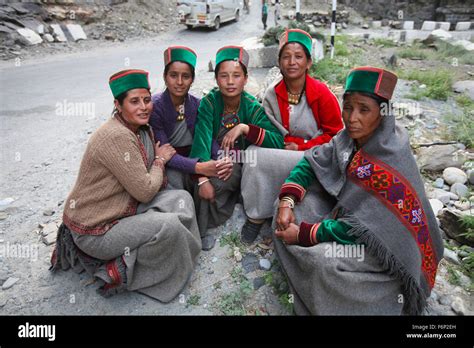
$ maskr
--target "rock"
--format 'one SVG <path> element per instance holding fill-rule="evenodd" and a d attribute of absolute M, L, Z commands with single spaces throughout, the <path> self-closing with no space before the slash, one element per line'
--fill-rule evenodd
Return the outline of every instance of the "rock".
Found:
<path fill-rule="evenodd" d="M 0 210 L 2 210 L 6 208 L 12 203 L 13 203 L 15 199 L 11 197 L 10 197 L 0 200 Z"/>
<path fill-rule="evenodd" d="M 427 192 L 427 195 L 429 199 L 437 199 L 443 203 L 445 205 L 447 205 L 450 201 L 451 200 L 458 200 L 459 198 L 456 194 L 440 189 L 434 188 L 436 189 L 432 189 Z"/>
<path fill-rule="evenodd" d="M 468 51 L 473 51 L 474 49 L 474 43 L 471 42 L 467 40 L 457 40 L 451 43 L 456 46 L 460 46 L 467 50 Z"/>
<path fill-rule="evenodd" d="M 43 214 L 45 216 L 50 216 L 54 215 L 55 211 L 52 209 L 48 209 L 44 211 Z"/>
<path fill-rule="evenodd" d="M 466 80 L 462 81 L 458 81 L 454 83 L 452 87 L 454 92 L 459 93 L 466 93 L 473 101 L 474 99 L 474 80 Z"/>
<path fill-rule="evenodd" d="M 474 240 L 468 239 L 463 234 L 467 233 L 466 227 L 461 224 L 461 220 L 462 214 L 456 211 L 452 211 L 448 209 L 443 209 L 438 215 L 440 222 L 440 227 L 443 229 L 447 236 L 462 244 L 474 247 Z"/>
<path fill-rule="evenodd" d="M 50 234 L 51 233 L 57 232 L 58 228 L 58 225 L 54 222 L 52 223 L 51 223 L 44 225 L 41 226 L 42 230 L 41 231 L 42 236 L 46 236 Z"/>
<path fill-rule="evenodd" d="M 62 29 L 59 24 L 52 24 L 50 25 L 53 31 L 53 36 L 57 42 L 66 42 L 67 40 L 67 39 Z"/>
<path fill-rule="evenodd" d="M 448 294 L 449 295 L 444 295 L 439 298 L 438 302 L 443 305 L 447 306 L 451 304 L 453 300 L 453 296 Z"/>
<path fill-rule="evenodd" d="M 235 260 L 238 262 L 241 262 L 242 260 L 242 256 L 240 252 L 240 249 L 237 247 L 235 247 L 233 252 Z"/>
<path fill-rule="evenodd" d="M 278 45 L 265 46 L 263 42 L 257 37 L 250 37 L 241 42 L 240 45 L 244 47 L 248 53 L 249 57 L 249 68 L 270 68 L 278 65 L 277 59 L 278 59 Z"/>
<path fill-rule="evenodd" d="M 451 304 L 451 307 L 454 312 L 459 315 L 465 315 L 465 308 L 463 300 L 459 297 L 455 297 Z"/>
<path fill-rule="evenodd" d="M 88 38 L 87 37 L 84 31 L 81 26 L 82 25 L 76 24 L 66 24 L 66 27 L 69 32 L 71 35 L 74 41 L 82 40 L 86 40 Z"/>
<path fill-rule="evenodd" d="M 267 271 L 271 269 L 271 265 L 272 266 L 270 261 L 266 259 L 260 259 L 259 261 L 259 265 L 260 269 L 265 270 Z"/>
<path fill-rule="evenodd" d="M 50 34 L 45 34 L 43 37 L 43 38 L 46 42 L 50 43 L 54 42 L 54 37 Z"/>
<path fill-rule="evenodd" d="M 212 263 L 216 263 L 218 260 L 218 258 L 217 257 L 213 257 L 211 261 Z"/>
<path fill-rule="evenodd" d="M 256 255 L 250 253 L 246 253 L 242 260 L 242 267 L 246 273 L 252 272 L 258 269 L 259 263 L 259 261 Z"/>
<path fill-rule="evenodd" d="M 213 235 L 207 235 L 201 239 L 202 245 L 202 250 L 207 251 L 211 250 L 215 245 L 216 241 L 216 237 Z"/>
<path fill-rule="evenodd" d="M 417 162 L 421 170 L 432 171 L 437 172 L 442 170 L 448 167 L 458 167 L 460 168 L 467 159 L 467 157 L 464 152 L 459 150 L 455 145 L 435 145 L 427 147 L 421 147 L 417 149 Z"/>
<path fill-rule="evenodd" d="M 442 29 L 436 29 L 438 30 L 433 30 L 430 35 L 430 37 L 433 37 L 442 40 L 446 41 L 452 39 L 452 35 L 450 34 L 446 31 Z M 429 41 L 429 38 L 428 39 Z"/>
<path fill-rule="evenodd" d="M 462 198 L 463 197 L 467 197 L 469 192 L 469 190 L 467 186 L 463 184 L 459 183 L 454 183 L 451 187 L 450 192 L 451 192 Z"/>
<path fill-rule="evenodd" d="M 442 210 L 444 206 L 442 202 L 440 200 L 436 199 L 430 199 L 429 201 L 431 205 L 433 211 L 436 217 L 438 215 L 439 211 L 441 211 Z"/>
<path fill-rule="evenodd" d="M 433 300 L 434 301 L 438 301 L 439 297 L 439 296 L 435 290 L 432 290 L 432 291 L 429 298 Z"/>
<path fill-rule="evenodd" d="M 464 202 L 456 201 L 455 203 L 454 201 L 454 206 L 458 209 L 462 211 L 470 210 L 471 206 L 470 202 Z"/>
<path fill-rule="evenodd" d="M 453 167 L 449 167 L 443 170 L 443 177 L 445 181 L 448 185 L 452 185 L 455 183 L 459 183 L 464 184 L 467 180 L 467 175 L 461 169 Z"/>
<path fill-rule="evenodd" d="M 441 189 L 443 189 L 444 183 L 444 179 L 442 178 L 437 178 L 433 184 L 434 187 Z"/>
<path fill-rule="evenodd" d="M 369 25 L 366 23 L 365 22 L 362 26 L 363 29 L 369 29 Z"/>
<path fill-rule="evenodd" d="M 44 244 L 48 246 L 53 244 L 56 243 L 57 236 L 57 232 L 53 232 L 55 233 L 50 233 L 47 235 L 46 236 L 42 236 L 42 240 Z"/>
<path fill-rule="evenodd" d="M 265 286 L 265 281 L 263 277 L 258 277 L 254 279 L 253 282 L 254 289 L 257 290 L 263 286 L 264 284 Z"/>
<path fill-rule="evenodd" d="M 43 42 L 42 38 L 35 32 L 33 30 L 26 28 L 18 28 L 17 31 L 21 36 L 22 38 L 22 42 L 23 42 L 28 45 L 35 45 L 40 43 Z"/>
<path fill-rule="evenodd" d="M 11 277 L 10 277 L 3 283 L 2 288 L 4 290 L 6 290 L 12 287 L 15 283 L 19 281 L 19 278 Z"/>
<path fill-rule="evenodd" d="M 460 262 L 458 257 L 456 253 L 450 249 L 444 248 L 444 252 L 443 255 L 444 259 L 445 259 L 450 262 L 457 265 L 460 265 Z"/>
<path fill-rule="evenodd" d="M 7 219 L 9 215 L 5 212 L 1 212 L 0 210 L 0 221 L 3 220 Z"/>

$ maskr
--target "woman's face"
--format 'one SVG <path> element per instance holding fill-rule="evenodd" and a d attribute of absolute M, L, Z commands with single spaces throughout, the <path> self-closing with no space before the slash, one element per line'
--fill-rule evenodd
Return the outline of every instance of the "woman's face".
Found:
<path fill-rule="evenodd" d="M 351 93 L 344 98 L 342 116 L 349 135 L 352 139 L 356 140 L 359 145 L 365 144 L 380 124 L 381 120 L 380 108 L 377 102 L 373 99 L 359 93 Z"/>
<path fill-rule="evenodd" d="M 280 69 L 283 75 L 287 79 L 298 79 L 305 75 L 310 68 L 312 64 L 312 60 L 308 59 L 302 46 L 298 43 L 293 42 L 288 44 L 284 47 L 280 57 L 279 63 Z"/>
<path fill-rule="evenodd" d="M 153 105 L 151 100 L 151 96 L 149 90 L 142 88 L 129 90 L 125 99 L 124 100 L 121 106 L 117 100 L 115 100 L 115 105 L 122 115 L 127 122 L 132 126 L 137 128 L 144 125 L 148 124 L 149 119 L 152 111 Z"/>
<path fill-rule="evenodd" d="M 192 73 L 191 68 L 188 64 L 181 62 L 174 62 L 170 64 L 167 74 L 164 76 L 165 84 L 169 91 L 172 95 L 177 97 L 181 97 L 185 96 L 188 92 L 190 88 L 193 81 Z"/>
<path fill-rule="evenodd" d="M 247 77 L 244 72 L 239 62 L 235 61 L 225 61 L 220 63 L 218 72 L 216 80 L 220 90 L 223 95 L 227 97 L 234 97 L 238 96 L 242 93 L 247 82 Z"/>

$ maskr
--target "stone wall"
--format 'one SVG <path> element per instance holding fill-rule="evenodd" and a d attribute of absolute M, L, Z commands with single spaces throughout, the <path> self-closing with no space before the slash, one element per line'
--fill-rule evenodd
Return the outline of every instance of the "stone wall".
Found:
<path fill-rule="evenodd" d="M 418 0 L 414 1 L 400 0 L 394 0 L 390 1 L 384 0 L 340 0 L 339 3 L 346 5 L 355 9 L 363 16 L 371 17 L 375 20 L 389 19 L 410 20 L 415 22 L 415 27 L 420 30 L 422 22 L 426 20 L 451 22 L 453 27 L 456 22 L 465 21 L 474 21 L 474 8 L 472 1 L 454 0 Z M 403 11 L 402 18 L 399 18 L 399 10 Z"/>

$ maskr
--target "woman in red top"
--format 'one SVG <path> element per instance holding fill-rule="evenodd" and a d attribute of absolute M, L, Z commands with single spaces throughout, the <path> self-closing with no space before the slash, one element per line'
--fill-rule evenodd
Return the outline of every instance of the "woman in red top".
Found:
<path fill-rule="evenodd" d="M 264 221 L 272 216 L 274 202 L 278 195 L 278 190 L 288 174 L 303 156 L 303 151 L 326 143 L 343 128 L 341 113 L 338 100 L 325 84 L 309 76 L 308 72 L 312 64 L 311 54 L 312 48 L 312 37 L 303 30 L 295 29 L 289 29 L 280 37 L 280 47 L 278 60 L 282 77 L 276 80 L 266 91 L 263 103 L 266 113 L 270 119 L 285 137 L 285 145 L 284 150 L 251 148 L 247 150 L 257 152 L 247 157 L 255 159 L 254 163 L 246 163 L 243 168 L 242 191 L 244 206 L 248 219 L 242 230 L 242 240 L 247 243 L 253 242 L 257 236 Z"/>

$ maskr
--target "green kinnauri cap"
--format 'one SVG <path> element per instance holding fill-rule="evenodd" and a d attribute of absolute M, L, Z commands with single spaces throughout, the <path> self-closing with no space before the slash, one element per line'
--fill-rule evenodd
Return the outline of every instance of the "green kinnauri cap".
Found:
<path fill-rule="evenodd" d="M 132 89 L 141 88 L 150 89 L 148 78 L 148 72 L 143 70 L 134 69 L 120 71 L 111 76 L 109 80 L 109 85 L 113 94 L 114 98 L 116 98 L 123 93 L 128 91 Z"/>
<path fill-rule="evenodd" d="M 310 55 L 312 54 L 312 36 L 305 31 L 298 29 L 288 29 L 280 36 L 279 45 L 279 51 L 288 43 L 292 42 L 296 42 L 302 45 L 307 50 Z"/>
<path fill-rule="evenodd" d="M 244 48 L 240 46 L 224 46 L 217 51 L 216 58 L 216 66 L 224 61 L 230 60 L 237 61 L 243 64 L 248 69 L 249 57 L 248 52 Z"/>
<path fill-rule="evenodd" d="M 164 60 L 165 66 L 173 62 L 178 61 L 186 63 L 190 65 L 195 69 L 196 64 L 197 56 L 195 52 L 191 49 L 187 47 L 183 46 L 169 46 L 164 52 Z"/>
<path fill-rule="evenodd" d="M 360 92 L 373 94 L 388 100 L 391 100 L 397 81 L 397 76 L 393 73 L 384 69 L 367 66 L 362 67 L 358 67 L 351 70 L 346 80 L 345 88 L 345 92 Z"/>

